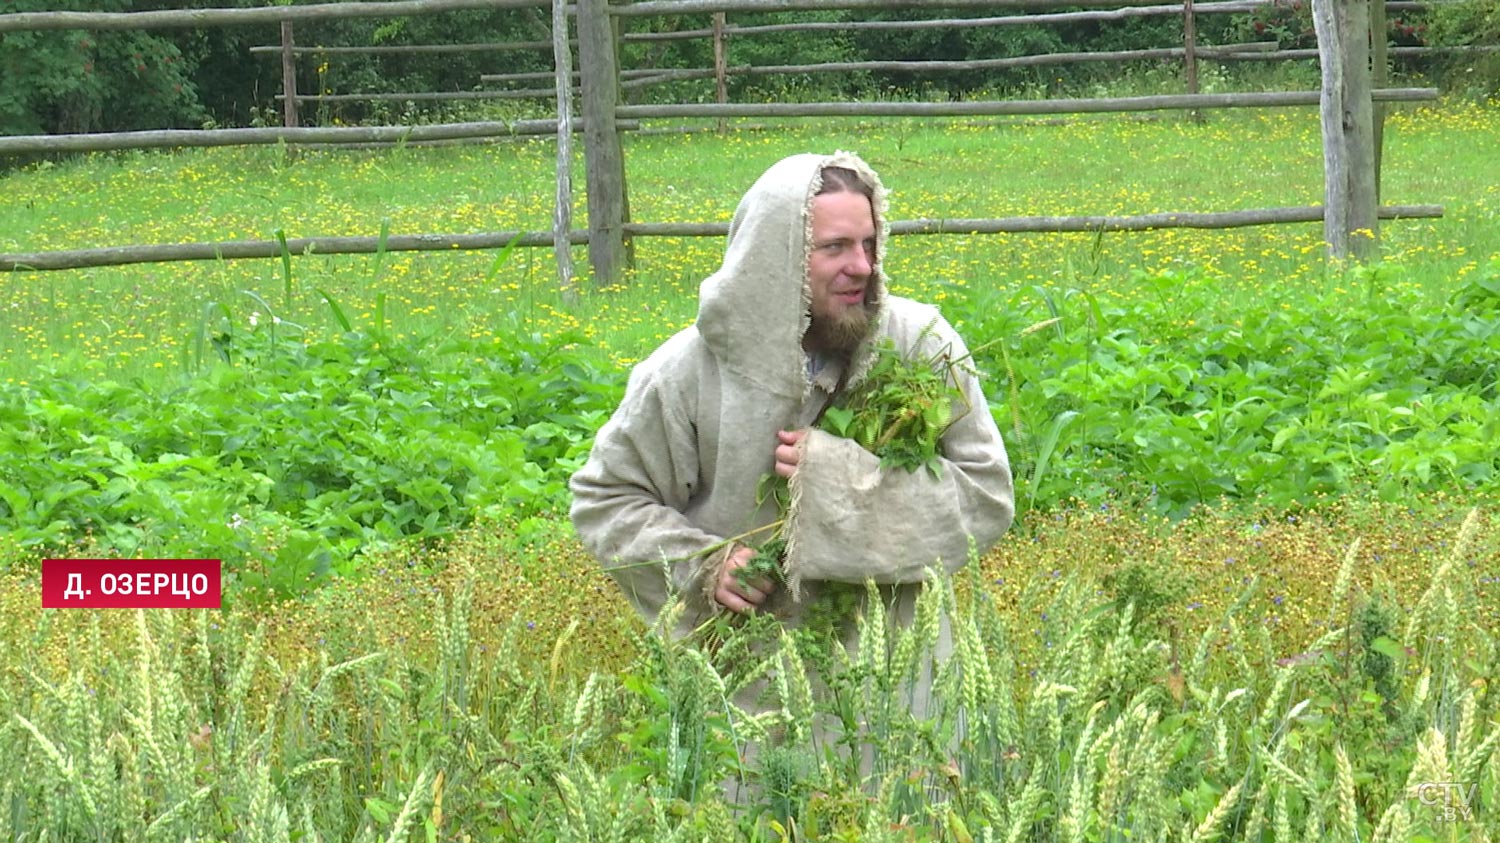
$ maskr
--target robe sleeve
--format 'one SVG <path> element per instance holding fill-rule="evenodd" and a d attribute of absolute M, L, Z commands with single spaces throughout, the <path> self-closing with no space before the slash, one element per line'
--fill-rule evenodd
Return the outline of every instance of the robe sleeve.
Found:
<path fill-rule="evenodd" d="M 939 566 L 953 573 L 969 559 L 971 540 L 981 554 L 995 543 L 1014 518 L 1014 493 L 1007 454 L 978 379 L 967 364 L 968 350 L 947 322 L 938 321 L 920 353 L 928 356 L 945 349 L 953 359 L 966 361 L 952 368 L 970 409 L 946 431 L 940 443 L 940 464 L 937 476 L 925 469 L 880 468 L 880 459 L 852 440 L 814 429 L 805 437 L 797 471 L 792 480 L 793 515 L 788 531 L 787 578 L 795 596 L 802 580 L 824 580 L 851 583 L 909 583 L 922 581 L 928 567 Z"/>
<path fill-rule="evenodd" d="M 698 443 L 686 392 L 668 389 L 650 373 L 633 379 L 619 408 L 600 430 L 587 462 L 570 480 L 573 501 L 570 514 L 580 540 L 624 590 L 627 597 L 645 615 L 655 618 L 673 592 L 681 592 L 691 607 L 701 607 L 702 573 L 709 565 L 704 552 L 723 540 L 696 527 L 682 513 L 691 499 L 699 479 Z"/>

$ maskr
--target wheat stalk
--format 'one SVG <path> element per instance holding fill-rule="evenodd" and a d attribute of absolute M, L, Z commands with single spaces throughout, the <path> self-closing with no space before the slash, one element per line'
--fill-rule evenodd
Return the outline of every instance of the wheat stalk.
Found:
<path fill-rule="evenodd" d="M 1088 811 L 1093 799 L 1094 768 L 1091 760 L 1095 744 L 1094 733 L 1098 725 L 1098 715 L 1108 703 L 1104 700 L 1099 700 L 1091 707 L 1083 731 L 1078 740 L 1074 753 L 1071 772 L 1071 780 L 1067 801 L 1067 813 L 1062 819 L 1065 839 L 1072 841 L 1081 840 L 1087 823 Z"/>
<path fill-rule="evenodd" d="M 1310 804 L 1316 802 L 1318 798 L 1317 790 L 1311 784 L 1308 779 L 1294 771 L 1275 754 L 1262 752 L 1266 760 L 1280 777 L 1283 781 L 1292 785 L 1307 799 Z"/>
<path fill-rule="evenodd" d="M 1247 841 L 1260 841 L 1265 824 L 1266 814 L 1271 777 L 1265 777 L 1256 791 L 1249 816 L 1243 828 L 1243 839 Z"/>
<path fill-rule="evenodd" d="M 1029 778 L 1020 798 L 1012 810 L 1006 843 L 1019 843 L 1032 825 L 1032 819 L 1044 793 L 1034 774 Z"/>
<path fill-rule="evenodd" d="M 181 800 L 155 819 L 145 830 L 146 838 L 154 838 L 169 831 L 185 816 L 206 799 L 213 789 L 213 785 L 204 785 L 186 798 Z"/>
<path fill-rule="evenodd" d="M 1217 838 L 1221 833 L 1219 827 L 1234 807 L 1238 804 L 1239 796 L 1243 787 L 1243 781 L 1235 783 L 1221 798 L 1215 807 L 1194 831 L 1191 838 L 1191 843 L 1204 843 Z"/>
<path fill-rule="evenodd" d="M 1336 784 L 1339 830 L 1344 839 L 1350 843 L 1358 843 L 1356 792 L 1352 766 L 1342 743 L 1335 745 Z"/>
<path fill-rule="evenodd" d="M 12 716 L 20 726 L 31 734 L 55 769 L 62 777 L 80 796 L 86 813 L 90 822 L 96 823 L 98 818 L 98 808 L 90 789 L 81 781 L 75 766 L 72 761 L 64 756 L 61 750 L 30 721 L 18 713 Z"/>
<path fill-rule="evenodd" d="M 805 740 L 810 736 L 807 730 L 814 716 L 814 694 L 810 683 L 809 674 L 798 652 L 795 642 L 787 632 L 783 631 L 781 642 L 781 650 L 783 661 L 782 671 L 778 679 L 785 677 L 788 687 L 789 696 L 783 698 L 787 712 L 794 722 L 795 741 Z"/>
<path fill-rule="evenodd" d="M 1265 700 L 1260 714 L 1255 721 L 1254 734 L 1260 736 L 1266 734 L 1272 721 L 1276 716 L 1276 712 L 1281 703 L 1283 697 L 1289 689 L 1294 670 L 1292 666 L 1286 666 L 1279 669 L 1272 687 Z"/>
<path fill-rule="evenodd" d="M 1417 759 L 1406 782 L 1406 791 L 1414 797 L 1418 787 L 1425 783 L 1452 781 L 1446 739 L 1440 730 L 1434 727 L 1418 738 Z"/>
<path fill-rule="evenodd" d="M 1351 584 L 1361 542 L 1361 538 L 1356 537 L 1351 543 L 1345 554 L 1335 578 L 1330 600 L 1329 621 L 1330 626 L 1334 625 L 1338 619 Z"/>
<path fill-rule="evenodd" d="M 865 581 L 866 593 L 862 611 L 858 616 L 857 638 L 859 642 L 858 665 L 871 676 L 888 675 L 889 633 L 884 603 L 881 599 L 878 587 L 873 581 Z"/>
<path fill-rule="evenodd" d="M 1274 808 L 1274 817 L 1275 843 L 1293 843 L 1291 828 L 1291 821 L 1288 806 L 1286 787 L 1282 786 L 1277 788 Z"/>
<path fill-rule="evenodd" d="M 322 843 L 322 837 L 318 831 L 313 815 L 310 801 L 305 800 L 301 801 L 301 834 L 300 843 Z"/>
<path fill-rule="evenodd" d="M 1485 764 L 1495 752 L 1497 745 L 1500 745 L 1500 727 L 1497 727 L 1473 750 L 1463 755 L 1463 761 L 1458 765 L 1460 772 L 1457 780 L 1464 783 L 1477 782 L 1482 769 Z M 1500 772 L 1500 766 L 1492 767 L 1492 771 Z"/>
<path fill-rule="evenodd" d="M 137 756 L 126 737 L 119 732 L 114 732 L 106 742 L 106 748 L 113 755 L 112 763 L 117 765 L 118 773 L 116 777 L 118 792 L 114 797 L 121 813 L 125 833 L 136 838 L 143 837 L 146 833 L 145 819 L 148 814 L 145 785 L 137 760 Z"/>
<path fill-rule="evenodd" d="M 431 761 L 419 775 L 408 794 L 387 838 L 387 843 L 400 843 L 405 840 L 410 826 L 414 821 L 418 811 L 432 787 L 434 771 Z"/>
<path fill-rule="evenodd" d="M 1106 832 L 1113 828 L 1117 805 L 1124 777 L 1123 767 L 1121 763 L 1121 746 L 1117 740 L 1112 742 L 1106 759 L 1105 768 L 1096 798 L 1096 811 L 1105 823 Z"/>
<path fill-rule="evenodd" d="M 1389 806 L 1382 816 L 1372 837 L 1372 843 L 1405 843 L 1408 839 L 1408 829 L 1410 821 L 1409 812 L 1404 804 L 1397 802 Z"/>

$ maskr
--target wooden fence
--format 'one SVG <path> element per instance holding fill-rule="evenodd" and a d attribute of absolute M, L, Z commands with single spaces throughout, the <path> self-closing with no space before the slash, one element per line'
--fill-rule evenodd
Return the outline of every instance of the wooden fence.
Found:
<path fill-rule="evenodd" d="M 723 12 L 715 12 L 713 28 L 659 32 L 628 32 L 616 37 L 617 44 L 644 43 L 713 38 L 714 67 L 621 69 L 621 88 L 629 90 L 669 82 L 714 78 L 718 101 L 726 103 L 727 79 L 734 76 L 874 72 L 974 71 L 1082 63 L 1179 59 L 1184 62 L 1188 93 L 1198 93 L 1198 59 L 1220 62 L 1297 60 L 1317 57 L 1317 50 L 1279 50 L 1273 41 L 1203 46 L 1196 43 L 1195 16 L 1250 12 L 1275 6 L 1277 0 L 1218 0 L 1161 5 L 1127 5 L 1109 9 L 986 17 L 896 21 L 803 22 L 749 26 L 728 26 Z M 728 42 L 734 38 L 793 32 L 947 29 L 1114 21 L 1164 15 L 1183 17 L 1184 44 L 1180 47 L 1100 52 L 1061 52 L 946 64 L 915 62 L 855 62 L 762 66 L 728 64 Z M 556 86 L 450 91 L 297 94 L 294 77 L 287 73 L 278 102 L 292 102 L 289 113 L 301 102 L 336 103 L 371 101 L 409 101 L 413 102 L 556 98 Z M 503 51 L 551 49 L 550 42 L 537 41 L 482 45 L 393 45 L 362 47 L 296 47 L 287 29 L 282 44 L 250 47 L 252 53 L 281 53 L 284 67 L 290 68 L 296 56 L 375 55 L 444 52 L 465 50 Z M 552 72 L 482 73 L 478 80 L 484 84 L 551 81 Z M 1479 47 L 1404 47 L 1392 49 L 1390 55 L 1408 57 L 1498 49 Z M 1388 0 L 1381 10 L 1404 11 L 1423 9 L 1453 0 Z M 634 13 L 615 11 L 617 17 Z"/>
<path fill-rule="evenodd" d="M 1428 205 L 1378 207 L 1375 202 L 1374 103 L 1433 99 L 1436 92 L 1426 89 L 1384 89 L 1373 86 L 1368 52 L 1369 0 L 1327 0 L 1333 7 L 1361 6 L 1364 16 L 1331 16 L 1317 28 L 1325 75 L 1322 91 L 1255 94 L 1194 94 L 1154 97 L 936 103 L 683 104 L 621 105 L 619 89 L 648 77 L 618 67 L 617 19 L 642 15 L 700 13 L 715 15 L 716 58 L 714 71 L 721 93 L 727 65 L 721 45 L 733 30 L 723 20 L 728 12 L 834 8 L 867 9 L 902 7 L 1022 9 L 1080 5 L 1078 0 L 651 0 L 616 6 L 605 0 L 581 0 L 574 6 L 553 0 L 554 95 L 559 103 L 558 120 L 417 127 L 309 128 L 133 133 L 91 137 L 51 136 L 0 139 L 0 152 L 260 143 L 451 139 L 499 134 L 556 134 L 562 156 L 575 130 L 584 136 L 589 220 L 586 230 L 573 230 L 565 212 L 571 192 L 566 167 L 558 167 L 557 215 L 551 233 L 438 234 L 376 238 L 309 238 L 288 243 L 292 251 L 326 254 L 551 244 L 559 256 L 560 282 L 568 289 L 572 276 L 565 257 L 570 244 L 587 243 L 595 283 L 614 284 L 631 261 L 632 236 L 723 236 L 723 225 L 643 224 L 630 222 L 621 131 L 644 119 L 668 117 L 971 115 L 1044 114 L 1320 105 L 1324 120 L 1326 184 L 1324 205 L 1211 213 L 898 221 L 892 233 L 1117 231 L 1167 227 L 1215 228 L 1323 220 L 1331 254 L 1363 256 L 1377 241 L 1354 231 L 1378 231 L 1378 219 L 1440 216 L 1442 208 Z M 79 28 L 113 29 L 285 22 L 281 52 L 286 62 L 310 48 L 293 45 L 289 21 L 401 14 L 426 14 L 460 9 L 541 7 L 546 0 L 406 0 L 226 10 L 135 13 L 33 13 L 0 15 L 0 30 Z M 281 252 L 279 242 L 257 241 L 130 247 L 0 256 L 0 270 L 59 269 L 154 261 L 273 256 Z M 1144 14 L 1184 14 L 1194 3 L 1165 6 L 1158 0 L 1110 0 L 1110 9 L 988 18 L 992 22 L 1090 15 L 1106 21 Z M 863 62 L 823 67 L 828 72 L 881 68 L 909 70 L 972 69 L 983 62 Z M 1173 58 L 1252 53 L 1246 45 L 1198 48 L 1189 34 L 1183 47 L 1163 50 Z M 574 122 L 568 92 L 575 75 L 580 80 L 582 121 Z M 568 13 L 576 20 L 580 68 L 572 72 Z M 1255 5 L 1240 2 L 1196 4 L 1195 9 L 1221 11 Z M 289 81 L 286 104 L 312 98 L 297 95 Z M 775 68 L 775 72 L 807 72 L 811 65 Z M 941 22 L 968 26 L 975 18 Z"/>
<path fill-rule="evenodd" d="M 622 81 L 610 33 L 615 19 L 668 12 L 715 14 L 714 38 L 721 40 L 726 29 L 722 15 L 737 11 L 890 7 L 876 0 L 651 0 L 615 6 L 605 0 L 578 0 L 579 34 L 593 32 L 595 49 L 580 50 L 584 115 L 591 127 L 586 154 L 590 185 L 589 251 L 596 281 L 607 284 L 621 277 L 630 262 L 628 196 L 618 134 L 610 131 L 611 119 L 683 117 L 831 117 L 923 115 L 1065 114 L 1157 110 L 1320 105 L 1323 120 L 1326 179 L 1323 220 L 1331 255 L 1364 258 L 1375 252 L 1380 218 L 1441 215 L 1441 208 L 1380 209 L 1376 200 L 1378 173 L 1375 102 L 1431 100 L 1437 93 L 1429 89 L 1386 89 L 1375 86 L 1368 43 L 1372 25 L 1371 4 L 1385 10 L 1380 0 L 1318 0 L 1318 8 L 1359 6 L 1364 14 L 1342 15 L 1317 28 L 1325 82 L 1320 91 L 1259 94 L 1187 94 L 1175 96 L 1029 101 L 980 101 L 949 103 L 726 103 L 702 104 L 622 105 L 617 100 Z M 773 68 L 777 72 L 876 70 L 973 70 L 1019 60 L 1014 57 L 970 62 L 870 62 Z M 1160 226 L 1166 220 L 1135 217 L 1059 218 L 1037 225 L 1048 230 L 1105 230 Z M 1189 87 L 1193 87 L 1193 62 L 1198 52 L 1192 33 L 1193 0 L 1184 0 L 1185 45 L 1164 53 L 1187 60 Z M 999 8 L 1044 8 L 1064 5 L 1063 0 L 997 0 L 991 3 L 955 2 L 921 5 Z M 1249 212 L 1262 224 L 1297 218 L 1299 210 L 1281 208 Z M 984 230 L 1019 230 L 1017 219 L 986 220 Z M 1123 15 L 1126 9 L 1153 7 L 1149 0 L 1124 0 L 1109 11 Z M 720 91 L 724 91 L 725 61 L 719 57 L 713 70 Z M 1181 214 L 1168 216 L 1174 225 L 1191 225 L 1200 220 Z M 953 19 L 949 25 L 964 25 L 965 19 Z"/>

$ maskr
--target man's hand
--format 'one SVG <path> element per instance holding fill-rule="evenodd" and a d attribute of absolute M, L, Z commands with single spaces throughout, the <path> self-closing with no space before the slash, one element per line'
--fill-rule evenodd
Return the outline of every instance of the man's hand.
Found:
<path fill-rule="evenodd" d="M 775 473 L 784 478 L 790 478 L 796 472 L 800 459 L 800 444 L 807 435 L 807 429 L 792 431 L 780 430 L 777 434 L 779 443 L 775 451 Z"/>
<path fill-rule="evenodd" d="M 758 608 L 775 588 L 774 583 L 762 577 L 742 583 L 736 572 L 747 565 L 757 552 L 754 548 L 746 546 L 738 546 L 723 566 L 719 583 L 714 595 L 716 601 L 729 610 L 738 613 L 746 613 Z"/>

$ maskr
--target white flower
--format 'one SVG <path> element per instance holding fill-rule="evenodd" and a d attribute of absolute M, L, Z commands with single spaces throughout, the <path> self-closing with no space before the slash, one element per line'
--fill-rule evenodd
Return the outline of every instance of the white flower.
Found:
<path fill-rule="evenodd" d="M 259 315 L 258 311 L 252 311 L 249 317 L 249 324 L 251 328 L 257 327 L 259 320 Z"/>

